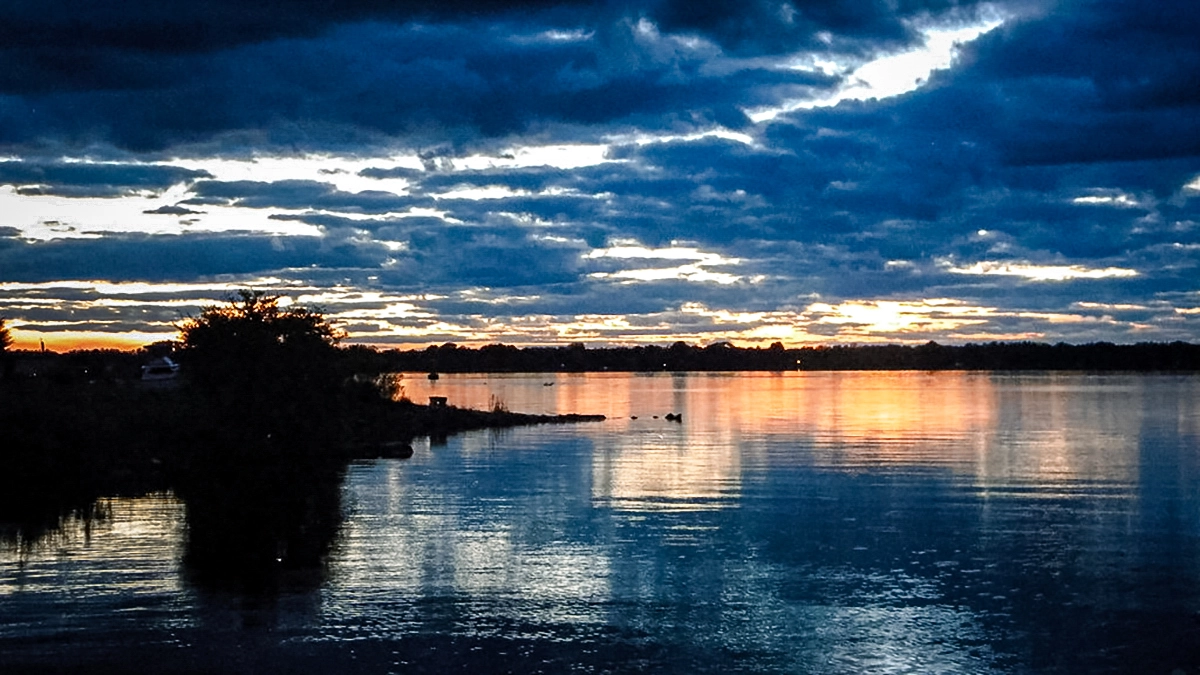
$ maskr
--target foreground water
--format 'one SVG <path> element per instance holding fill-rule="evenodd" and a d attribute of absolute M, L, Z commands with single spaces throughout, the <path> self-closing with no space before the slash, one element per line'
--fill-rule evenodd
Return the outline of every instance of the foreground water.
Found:
<path fill-rule="evenodd" d="M 34 543 L 0 550 L 0 671 L 631 673 L 1200 673 L 1200 379 L 1195 376 L 947 373 L 740 373 L 734 374 L 459 376 L 405 381 L 409 397 L 446 396 L 452 404 L 540 412 L 604 413 L 608 422 L 471 433 L 419 445 L 413 459 L 353 463 L 340 487 L 344 518 L 322 570 L 288 572 L 264 587 L 213 583 L 187 561 L 187 505 L 170 495 L 105 501 L 102 518 L 76 522 Z"/>

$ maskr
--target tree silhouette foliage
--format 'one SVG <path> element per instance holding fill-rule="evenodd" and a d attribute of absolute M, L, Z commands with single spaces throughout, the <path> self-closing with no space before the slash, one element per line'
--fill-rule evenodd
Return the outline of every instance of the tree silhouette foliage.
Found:
<path fill-rule="evenodd" d="M 339 331 L 319 312 L 300 306 L 281 307 L 277 297 L 243 289 L 225 305 L 207 307 L 180 326 L 181 359 L 188 383 L 206 400 L 206 408 L 219 416 L 212 424 L 222 429 L 225 439 L 280 446 L 332 442 L 338 430 L 338 402 L 341 379 L 338 347 Z"/>
<path fill-rule="evenodd" d="M 12 374 L 13 365 L 12 361 L 9 357 L 10 348 L 14 342 L 4 317 L 0 317 L 0 380 L 11 378 Z"/>
<path fill-rule="evenodd" d="M 786 348 L 779 341 L 767 347 L 742 348 L 723 342 L 702 346 L 676 342 L 668 346 L 642 345 L 625 347 L 587 348 L 580 344 L 555 347 L 519 347 L 494 343 L 474 350 L 449 343 L 420 350 L 378 350 L 354 345 L 345 350 L 357 372 L 634 372 L 842 370 L 999 370 L 1200 371 L 1200 345 L 1178 342 L 1117 345 L 1103 342 L 1078 345 L 1025 342 L 998 342 L 952 346 L 929 342 L 919 345 L 829 346 Z"/>
<path fill-rule="evenodd" d="M 7 351 L 13 342 L 10 332 L 6 324 L 6 319 L 0 316 L 0 355 Z"/>

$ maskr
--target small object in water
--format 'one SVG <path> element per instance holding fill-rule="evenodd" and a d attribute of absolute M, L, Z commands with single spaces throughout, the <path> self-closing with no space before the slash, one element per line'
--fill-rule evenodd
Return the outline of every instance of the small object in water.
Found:
<path fill-rule="evenodd" d="M 390 441 L 381 443 L 378 448 L 378 453 L 381 458 L 391 458 L 406 459 L 411 457 L 415 453 L 411 444 L 403 441 Z"/>
<path fill-rule="evenodd" d="M 554 386 L 554 382 L 547 382 L 542 384 L 544 385 L 542 386 L 548 387 L 550 386 Z"/>
<path fill-rule="evenodd" d="M 638 419 L 638 416 L 635 415 L 630 417 L 632 418 L 630 419 L 634 420 Z"/>
<path fill-rule="evenodd" d="M 655 415 L 651 417 L 653 417 L 653 419 L 657 419 L 660 417 L 656 415 Z"/>
<path fill-rule="evenodd" d="M 428 375 L 428 379 L 432 381 L 435 381 L 439 379 L 439 374 L 436 372 L 430 372 Z"/>
<path fill-rule="evenodd" d="M 681 414 L 672 413 L 668 413 L 664 418 L 669 421 L 681 422 L 682 418 Z"/>

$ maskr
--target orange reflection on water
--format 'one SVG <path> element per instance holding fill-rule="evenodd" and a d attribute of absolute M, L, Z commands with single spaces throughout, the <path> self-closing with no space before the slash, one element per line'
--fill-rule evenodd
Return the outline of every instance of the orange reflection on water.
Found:
<path fill-rule="evenodd" d="M 497 402 L 514 411 L 546 413 L 600 413 L 610 418 L 603 425 L 579 429 L 604 439 L 593 458 L 593 496 L 625 503 L 688 505 L 725 501 L 739 492 L 746 467 L 805 464 L 855 471 L 874 467 L 937 468 L 975 477 L 977 484 L 1107 482 L 1127 483 L 1136 479 L 1141 403 L 1137 376 L 1100 378 L 1052 373 L 1009 375 L 981 372 L 860 371 L 856 372 L 447 375 L 436 383 L 417 377 L 406 381 L 406 393 L 421 402 L 427 395 L 445 395 L 454 406 L 487 407 Z M 683 415 L 680 422 L 665 421 L 667 413 Z"/>
<path fill-rule="evenodd" d="M 660 431 L 644 428 L 630 430 L 617 444 L 595 454 L 592 467 L 592 498 L 620 508 L 687 510 L 715 508 L 739 494 L 741 489 L 741 458 L 737 445 L 728 443 L 694 443 L 684 429 Z"/>
<path fill-rule="evenodd" d="M 1080 483 L 1130 485 L 1138 480 L 1142 421 L 1147 402 L 1142 395 L 1149 376 L 1043 373 L 997 376 L 993 378 L 997 407 L 1002 413 L 976 468 L 979 485 L 985 486 L 1022 484 L 1069 487 Z"/>
<path fill-rule="evenodd" d="M 798 414 L 818 445 L 827 450 L 822 456 L 828 463 L 861 466 L 889 464 L 947 465 L 960 468 L 970 467 L 986 450 L 986 437 L 997 424 L 997 411 L 992 381 L 987 373 L 949 372 L 927 373 L 917 372 L 871 371 L 815 374 L 798 394 Z"/>

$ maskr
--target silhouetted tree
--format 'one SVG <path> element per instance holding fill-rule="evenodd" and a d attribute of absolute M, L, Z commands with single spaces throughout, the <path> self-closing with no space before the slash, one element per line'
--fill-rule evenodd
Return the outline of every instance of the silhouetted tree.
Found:
<path fill-rule="evenodd" d="M 341 373 L 338 367 L 340 333 L 321 313 L 301 306 L 281 307 L 277 297 L 243 289 L 225 305 L 207 307 L 179 327 L 182 362 L 188 383 L 205 399 L 205 409 L 216 413 L 216 419 L 200 422 L 206 427 L 219 426 L 224 440 L 285 448 L 296 444 L 331 443 L 338 432 Z"/>
<path fill-rule="evenodd" d="M 6 352 L 13 342 L 10 332 L 6 324 L 7 319 L 0 317 L 0 353 Z"/>
<path fill-rule="evenodd" d="M 0 317 L 0 380 L 12 377 L 13 362 L 9 353 L 9 349 L 13 343 L 13 339 L 9 330 L 6 324 L 7 319 Z"/>
<path fill-rule="evenodd" d="M 306 584 L 318 585 L 323 562 L 340 524 L 340 482 L 345 463 L 341 452 L 346 399 L 339 332 L 320 312 L 300 306 L 280 306 L 279 297 L 243 289 L 225 305 L 207 307 L 181 325 L 178 354 L 198 415 L 193 428 L 199 443 L 187 470 L 179 473 L 173 489 L 187 504 L 188 534 L 184 562 L 192 581 L 202 588 L 269 593 L 285 576 L 299 572 Z"/>

